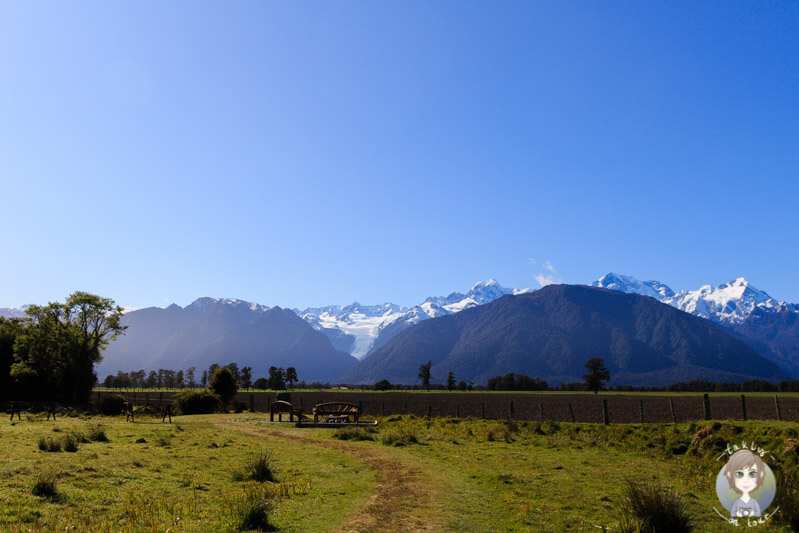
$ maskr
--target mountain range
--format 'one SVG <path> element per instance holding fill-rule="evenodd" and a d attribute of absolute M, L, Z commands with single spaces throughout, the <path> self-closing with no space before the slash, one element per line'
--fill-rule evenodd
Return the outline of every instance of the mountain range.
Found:
<path fill-rule="evenodd" d="M 358 359 L 362 359 L 397 333 L 424 320 L 449 315 L 470 308 L 490 302 L 504 295 L 531 292 L 531 289 L 511 289 L 503 287 L 493 278 L 487 281 L 477 283 L 465 294 L 454 292 L 444 297 L 430 297 L 420 304 L 408 308 L 389 303 L 381 305 L 365 306 L 356 302 L 346 306 L 333 305 L 319 308 L 308 308 L 302 311 L 293 310 L 316 329 L 326 334 L 337 349 L 350 353 Z"/>
<path fill-rule="evenodd" d="M 126 313 L 121 321 L 128 331 L 107 347 L 103 359 L 97 369 L 98 376 L 113 374 L 120 370 L 186 369 L 192 366 L 199 370 L 204 370 L 214 363 L 224 364 L 235 361 L 240 367 L 252 366 L 254 376 L 265 376 L 269 366 L 295 367 L 300 378 L 307 381 L 330 381 L 357 363 L 357 359 L 334 348 L 326 336 L 316 330 L 290 310 L 231 299 L 200 298 L 184 308 L 174 304 L 166 308 L 151 307 Z"/>
<path fill-rule="evenodd" d="M 783 380 L 787 374 L 749 346 L 707 320 L 684 312 L 649 297 L 594 287 L 574 285 L 550 285 L 532 293 L 502 297 L 490 303 L 454 314 L 420 323 L 399 333 L 342 376 L 345 382 L 372 383 L 382 379 L 400 383 L 415 383 L 419 366 L 432 361 L 431 374 L 440 383 L 451 370 L 458 379 L 483 383 L 493 376 L 520 373 L 543 379 L 551 384 L 580 381 L 585 373 L 584 363 L 595 356 L 604 360 L 614 383 L 636 385 L 661 385 L 694 379 L 737 382 L 749 379 Z"/>
<path fill-rule="evenodd" d="M 506 298 L 523 297 L 543 290 L 503 288 L 495 279 L 475 284 L 467 293 L 454 292 L 446 296 L 428 298 L 419 304 L 409 308 L 390 303 L 371 305 L 354 304 L 290 310 L 233 299 L 201 298 L 184 308 L 174 304 L 166 308 L 154 307 L 127 311 L 122 322 L 129 327 L 126 334 L 110 344 L 97 370 L 99 377 L 121 370 L 195 367 L 201 369 L 212 363 L 238 362 L 240 366 L 252 366 L 256 375 L 263 375 L 268 366 L 295 366 L 303 380 L 330 381 L 358 377 L 359 368 L 374 365 L 370 359 L 402 332 L 422 327 L 429 322 L 438 324 L 443 320 Z M 675 291 L 660 281 L 641 281 L 630 276 L 610 273 L 592 283 L 592 287 L 648 297 L 676 309 L 706 320 L 777 365 L 790 377 L 799 377 L 799 306 L 778 301 L 741 278 L 713 287 L 706 285 L 696 290 Z M 24 315 L 24 308 L 2 308 L 0 316 L 17 317 Z M 415 372 L 412 367 L 404 379 L 415 383 Z M 515 327 L 524 328 L 523 322 L 515 322 Z"/>
<path fill-rule="evenodd" d="M 799 305 L 778 301 L 750 284 L 746 279 L 741 277 L 715 287 L 705 285 L 696 290 L 683 290 L 676 293 L 667 286 L 657 281 L 640 281 L 630 276 L 610 273 L 593 282 L 593 286 L 652 297 L 664 303 L 694 315 L 705 318 L 730 331 L 770 360 L 775 362 L 793 378 L 799 377 Z"/>

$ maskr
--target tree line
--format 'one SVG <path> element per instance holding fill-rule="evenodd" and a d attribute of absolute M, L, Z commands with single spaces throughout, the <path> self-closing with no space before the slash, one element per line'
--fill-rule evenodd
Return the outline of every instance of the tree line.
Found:
<path fill-rule="evenodd" d="M 101 360 L 104 348 L 120 334 L 124 333 L 125 327 L 120 324 L 122 309 L 114 304 L 113 300 L 84 292 L 74 292 L 64 303 L 52 302 L 45 306 L 32 305 L 26 311 L 26 316 L 21 319 L 7 319 L 0 317 L 0 399 L 12 398 L 29 400 L 82 402 L 87 400 L 97 378 L 93 366 Z"/>
<path fill-rule="evenodd" d="M 496 376 L 489 379 L 486 386 L 478 386 L 478 390 L 517 391 L 544 391 L 553 390 L 545 381 L 538 378 L 532 378 L 524 374 L 509 373 L 503 376 Z M 584 383 L 578 384 L 580 388 L 575 390 L 587 390 L 595 392 L 606 389 L 604 383 L 610 379 L 610 374 L 605 365 L 603 360 L 599 358 L 591 358 L 584 364 L 589 373 L 583 376 Z M 427 390 L 431 390 L 431 374 L 432 362 L 428 361 L 427 363 L 420 365 L 418 376 L 421 382 L 421 386 Z M 446 389 L 452 391 L 456 389 L 456 382 L 453 370 L 449 370 L 446 382 Z M 376 390 L 389 390 L 391 385 L 386 379 L 374 385 Z M 463 380 L 457 384 L 457 390 L 474 390 L 473 382 L 469 382 L 468 386 Z"/>
<path fill-rule="evenodd" d="M 196 367 L 191 367 L 185 370 L 179 370 L 161 369 L 148 372 L 141 370 L 128 372 L 120 371 L 115 375 L 108 375 L 103 382 L 103 386 L 107 388 L 147 388 L 151 389 L 158 388 L 177 389 L 206 387 L 219 368 L 227 368 L 230 372 L 238 387 L 242 389 L 281 390 L 293 388 L 296 383 L 304 388 L 305 382 L 299 382 L 295 367 L 281 368 L 271 366 L 268 370 L 267 376 L 253 380 L 252 367 L 246 366 L 239 368 L 238 363 L 232 362 L 222 366 L 217 363 L 212 364 L 197 377 Z"/>

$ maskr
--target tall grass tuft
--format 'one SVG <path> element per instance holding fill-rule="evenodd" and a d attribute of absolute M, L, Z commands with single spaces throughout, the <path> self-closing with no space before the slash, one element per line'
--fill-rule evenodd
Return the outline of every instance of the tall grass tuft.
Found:
<path fill-rule="evenodd" d="M 663 486 L 656 482 L 648 481 L 626 480 L 626 501 L 622 509 L 629 520 L 623 529 L 631 531 L 639 531 L 643 533 L 657 533 L 661 532 L 680 533 L 692 531 L 692 519 L 681 496 L 669 488 Z"/>
<path fill-rule="evenodd" d="M 69 434 L 64 436 L 62 440 L 63 444 L 63 449 L 67 452 L 77 452 L 78 448 L 78 440 L 76 436 L 72 434 Z"/>
<path fill-rule="evenodd" d="M 234 503 L 233 510 L 235 526 L 238 531 L 270 531 L 273 529 L 269 523 L 269 512 L 271 508 L 271 503 L 264 494 L 258 491 L 253 491 L 246 494 Z"/>
<path fill-rule="evenodd" d="M 337 439 L 342 440 L 365 441 L 374 441 L 375 428 L 347 427 L 341 427 L 334 432 L 332 436 Z"/>
<path fill-rule="evenodd" d="M 381 443 L 390 446 L 405 446 L 411 444 L 417 444 L 419 441 L 414 432 L 405 430 L 389 430 L 381 435 Z"/>
<path fill-rule="evenodd" d="M 779 509 L 777 516 L 777 520 L 788 524 L 793 531 L 799 531 L 799 473 L 794 469 L 783 468 L 780 476 L 777 480 L 777 490 L 774 503 Z"/>
<path fill-rule="evenodd" d="M 234 480 L 239 481 L 253 480 L 259 482 L 275 482 L 274 467 L 274 460 L 271 454 L 265 451 L 261 451 L 249 459 L 244 466 L 243 471 L 234 474 Z"/>
<path fill-rule="evenodd" d="M 62 440 L 50 438 L 40 437 L 38 443 L 38 448 L 43 451 L 50 452 L 62 452 Z"/>
<path fill-rule="evenodd" d="M 109 440 L 105 433 L 104 428 L 98 426 L 91 429 L 88 434 L 88 440 L 96 442 L 109 442 Z"/>
<path fill-rule="evenodd" d="M 32 489 L 32 494 L 35 496 L 44 498 L 55 499 L 58 495 L 58 493 L 55 474 L 51 473 L 40 473 L 37 477 Z"/>

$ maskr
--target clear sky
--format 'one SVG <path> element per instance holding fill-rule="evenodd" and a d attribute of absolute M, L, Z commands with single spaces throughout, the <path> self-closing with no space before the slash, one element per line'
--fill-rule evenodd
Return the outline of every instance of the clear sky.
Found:
<path fill-rule="evenodd" d="M 260 2 L 192 2 L 0 2 L 0 308 L 62 300 L 74 290 L 88 290 L 133 307 L 189 303 L 199 296 L 232 297 L 287 307 L 388 302 L 409 305 L 494 277 L 505 286 L 538 287 L 540 282 L 589 283 L 609 271 L 662 281 L 676 290 L 722 283 L 741 275 L 776 298 L 799 303 L 799 4 L 792 2 Z"/>

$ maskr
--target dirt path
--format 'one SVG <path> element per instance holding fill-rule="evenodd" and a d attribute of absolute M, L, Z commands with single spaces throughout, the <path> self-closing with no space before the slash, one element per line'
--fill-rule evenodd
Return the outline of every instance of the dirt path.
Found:
<path fill-rule="evenodd" d="M 216 425 L 250 434 L 289 440 L 336 450 L 354 457 L 362 462 L 377 473 L 377 483 L 375 491 L 357 513 L 337 531 L 348 532 L 438 532 L 447 530 L 443 520 L 443 503 L 446 499 L 446 484 L 437 476 L 431 475 L 418 460 L 398 452 L 394 449 L 362 443 L 320 439 L 267 427 L 260 427 L 245 423 L 225 422 Z"/>

